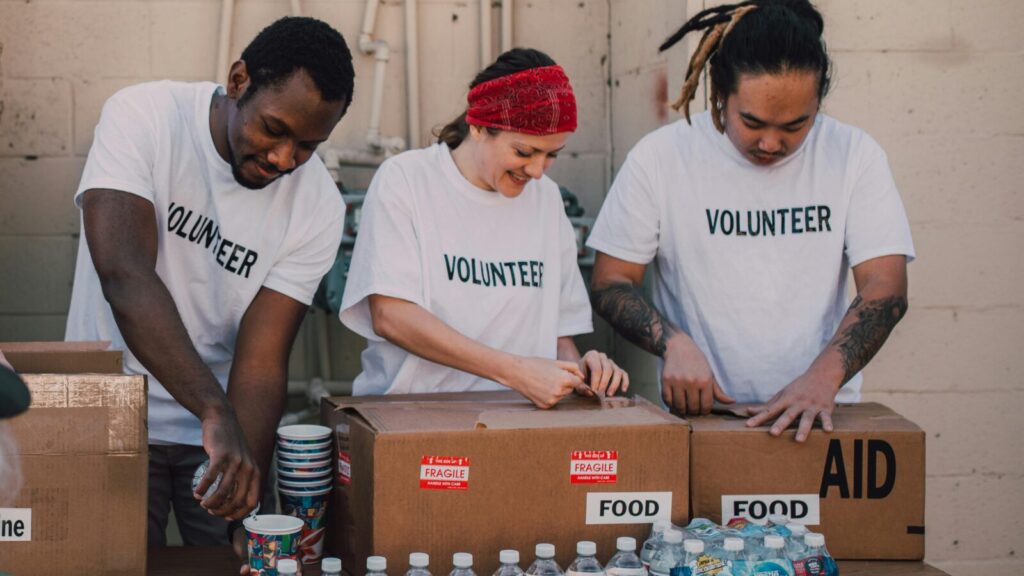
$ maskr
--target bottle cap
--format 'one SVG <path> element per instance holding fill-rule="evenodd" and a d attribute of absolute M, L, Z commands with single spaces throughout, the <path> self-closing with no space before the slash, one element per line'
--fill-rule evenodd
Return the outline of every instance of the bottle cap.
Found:
<path fill-rule="evenodd" d="M 779 535 L 766 535 L 764 540 L 764 544 L 766 548 L 773 549 L 779 549 L 784 547 L 785 543 L 784 538 Z"/>
<path fill-rule="evenodd" d="M 776 525 L 784 526 L 789 523 L 789 519 L 786 515 L 778 514 L 769 515 L 768 519 L 769 523 Z"/>
<path fill-rule="evenodd" d="M 424 568 L 428 567 L 429 563 L 429 555 L 426 553 L 418 552 L 414 552 L 409 555 L 409 563 L 411 567 L 420 568 Z"/>
<path fill-rule="evenodd" d="M 367 558 L 366 566 L 368 571 L 384 571 L 386 568 L 386 558 L 382 556 L 371 556 Z"/>
<path fill-rule="evenodd" d="M 618 537 L 616 543 L 617 550 L 624 551 L 635 551 L 637 544 L 636 539 L 632 537 Z"/>
<path fill-rule="evenodd" d="M 671 527 L 671 522 L 667 520 L 658 520 L 653 523 L 653 528 L 652 528 L 654 532 L 663 532 Z"/>
<path fill-rule="evenodd" d="M 673 529 L 669 529 L 664 532 L 664 541 L 670 543 L 679 543 L 683 541 L 683 537 L 682 533 L 678 530 Z"/>
<path fill-rule="evenodd" d="M 790 522 L 784 527 L 788 530 L 795 536 L 801 536 L 809 532 L 805 525 L 796 523 L 794 522 Z"/>
<path fill-rule="evenodd" d="M 578 541 L 576 549 L 578 555 L 583 556 L 592 556 L 596 555 L 596 543 L 591 541 Z"/>
<path fill-rule="evenodd" d="M 555 547 L 553 544 L 545 543 L 541 543 L 536 545 L 535 550 L 535 554 L 537 558 L 547 559 L 554 558 L 555 554 Z"/>
<path fill-rule="evenodd" d="M 744 548 L 744 542 L 742 538 L 734 537 L 727 537 L 724 541 L 724 549 L 727 551 L 742 551 Z"/>
<path fill-rule="evenodd" d="M 468 553 L 454 553 L 453 556 L 453 564 L 455 568 L 471 568 L 473 564 L 473 559 L 472 554 Z"/>
<path fill-rule="evenodd" d="M 499 556 L 500 563 L 505 564 L 517 564 L 520 560 L 519 552 L 516 550 L 507 549 L 500 551 Z"/>
<path fill-rule="evenodd" d="M 804 541 L 807 546 L 816 546 L 814 547 L 824 546 L 825 542 L 824 535 L 819 533 L 810 533 L 810 532 L 804 535 Z"/>
<path fill-rule="evenodd" d="M 686 539 L 684 542 L 684 548 L 685 552 L 693 554 L 698 554 L 704 552 L 704 542 L 700 540 L 696 539 Z"/>
<path fill-rule="evenodd" d="M 321 566 L 321 572 L 340 572 L 342 568 L 342 563 L 341 559 L 334 557 L 326 557 L 322 559 Z"/>
<path fill-rule="evenodd" d="M 286 558 L 284 559 L 280 559 L 277 564 L 277 570 L 279 574 L 286 575 L 294 575 L 297 573 L 298 567 L 296 560 Z"/>

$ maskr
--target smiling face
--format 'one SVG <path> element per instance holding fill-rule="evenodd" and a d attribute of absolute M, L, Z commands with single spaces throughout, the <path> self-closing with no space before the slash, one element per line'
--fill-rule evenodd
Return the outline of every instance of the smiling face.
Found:
<path fill-rule="evenodd" d="M 770 166 L 798 149 L 810 131 L 819 106 L 818 87 L 818 74 L 812 71 L 796 70 L 775 74 L 740 74 L 735 90 L 726 100 L 724 114 L 726 134 L 735 147 L 752 163 L 762 166 Z"/>
<path fill-rule="evenodd" d="M 264 86 L 254 93 L 246 95 L 246 90 L 253 90 L 243 62 L 239 61 L 232 68 L 227 90 L 229 102 L 226 108 L 226 143 L 228 151 L 226 160 L 231 164 L 233 175 L 238 183 L 250 189 L 263 188 L 282 176 L 291 172 L 309 160 L 318 145 L 327 139 L 346 110 L 346 101 L 324 101 L 309 74 L 300 68 L 279 86 Z"/>
<path fill-rule="evenodd" d="M 469 136 L 463 144 L 471 144 L 472 154 L 470 164 L 464 174 L 474 185 L 485 190 L 496 191 L 506 197 L 515 198 L 520 194 L 531 179 L 539 179 L 553 162 L 566 143 L 570 133 L 566 132 L 547 135 L 532 135 L 518 132 L 502 131 L 492 132 L 485 128 L 470 125 Z"/>

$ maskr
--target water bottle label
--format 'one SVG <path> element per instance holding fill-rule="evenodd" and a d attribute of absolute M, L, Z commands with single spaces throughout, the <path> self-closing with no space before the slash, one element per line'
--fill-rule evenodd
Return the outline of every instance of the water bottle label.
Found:
<path fill-rule="evenodd" d="M 608 576 L 647 576 L 648 572 L 646 568 L 633 568 L 613 567 L 609 567 L 605 570 Z"/>
<path fill-rule="evenodd" d="M 771 560 L 756 563 L 750 576 L 793 576 L 793 571 L 790 567 L 789 562 Z"/>
<path fill-rule="evenodd" d="M 608 484 L 617 482 L 617 469 L 618 455 L 617 451 L 589 450 L 585 451 L 571 451 L 570 480 L 571 484 Z"/>
<path fill-rule="evenodd" d="M 694 563 L 692 571 L 693 576 L 733 576 L 731 567 L 727 562 L 720 558 L 710 555 L 700 555 Z"/>
<path fill-rule="evenodd" d="M 592 572 L 588 572 L 573 570 L 567 570 L 565 574 L 568 576 L 604 576 L 606 572 L 602 571 Z"/>
<path fill-rule="evenodd" d="M 795 576 L 834 576 L 838 574 L 838 570 L 833 559 L 827 556 L 813 556 L 794 561 L 794 572 Z"/>
<path fill-rule="evenodd" d="M 470 463 L 469 458 L 465 457 L 435 456 L 423 456 L 421 460 L 420 477 L 420 489 L 448 490 L 468 490 Z"/>

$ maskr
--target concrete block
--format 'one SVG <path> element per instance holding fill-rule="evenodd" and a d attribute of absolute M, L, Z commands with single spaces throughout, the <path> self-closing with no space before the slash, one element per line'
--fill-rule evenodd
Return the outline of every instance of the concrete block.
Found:
<path fill-rule="evenodd" d="M 576 195 L 585 211 L 585 216 L 596 217 L 599 209 L 609 188 L 607 157 L 603 154 L 579 154 L 562 152 L 547 173 L 550 177 Z"/>
<path fill-rule="evenodd" d="M 4 262 L 4 281 L 0 283 L 0 314 L 34 314 L 55 315 L 66 314 L 69 306 L 74 272 L 76 242 L 69 236 L 0 236 L 0 262 Z"/>
<path fill-rule="evenodd" d="M 864 400 L 877 401 L 893 408 L 925 430 L 927 441 L 927 474 L 931 477 L 956 477 L 1009 475 L 1019 477 L 1024 476 L 1024 446 L 1020 441 L 1017 420 L 1024 407 L 1024 392 L 1018 389 L 1009 391 L 984 391 L 965 393 L 867 393 Z"/>
<path fill-rule="evenodd" d="M 150 38 L 152 45 L 150 56 L 150 72 L 153 77 L 161 78 L 200 80 L 214 80 L 217 75 L 216 66 L 220 17 L 220 3 L 208 0 L 159 0 L 151 2 L 149 6 Z M 248 3 L 239 3 L 240 10 L 248 10 Z"/>
<path fill-rule="evenodd" d="M 16 158 L 0 158 L 0 179 L 3 183 L 3 200 L 0 204 L 0 230 L 5 235 L 35 236 L 40 235 L 71 235 L 79 233 L 79 210 L 75 207 L 72 199 L 80 179 L 85 160 L 81 158 L 42 158 L 35 160 Z"/>
<path fill-rule="evenodd" d="M 144 77 L 149 73 L 150 42 L 150 26 L 147 2 L 83 1 L 50 1 L 46 2 L 0 2 L 0 38 L 4 39 L 5 74 L 9 77 L 32 78 L 66 77 L 83 78 L 106 77 Z"/>
<path fill-rule="evenodd" d="M 611 57 L 611 75 L 617 76 L 639 67 L 662 66 L 668 58 L 667 54 L 658 52 L 658 46 L 687 21 L 686 3 L 675 0 L 648 0 L 644 2 L 637 2 L 633 0 L 611 0 L 610 30 L 612 50 Z M 685 51 L 685 46 L 680 44 L 672 48 L 672 53 Z"/>
<path fill-rule="evenodd" d="M 1004 0 L 952 0 L 952 30 L 957 50 L 978 51 L 995 51 L 1018 52 L 1024 50 L 1024 36 L 1020 33 L 1024 25 L 1024 3 Z"/>
<path fill-rule="evenodd" d="M 1024 168 L 1019 161 L 1024 155 L 1024 136 L 970 136 L 951 138 L 922 135 L 891 138 L 882 143 L 888 154 L 891 166 L 911 223 L 967 222 L 975 224 L 1024 219 L 1024 196 L 1021 192 L 1024 180 Z"/>
<path fill-rule="evenodd" d="M 73 149 L 75 155 L 86 156 L 92 144 L 95 128 L 100 118 L 102 108 L 108 98 L 120 89 L 144 81 L 140 79 L 125 79 L 90 79 L 76 80 L 72 81 L 73 103 Z"/>
<path fill-rule="evenodd" d="M 912 265 L 911 306 L 959 306 L 968 304 L 975 307 L 1016 306 L 1021 304 L 1020 287 L 1024 282 L 1024 268 L 1019 252 L 1024 232 L 1024 222 L 1018 220 L 975 225 L 955 222 L 939 224 L 921 224 L 912 229 L 918 258 Z"/>
<path fill-rule="evenodd" d="M 0 92 L 0 156 L 57 156 L 69 154 L 71 146 L 71 90 L 68 82 L 61 79 L 24 79 L 7 77 Z"/>
<path fill-rule="evenodd" d="M 948 51 L 943 52 L 839 52 L 833 54 L 836 65 L 832 92 L 824 101 L 824 109 L 839 119 L 864 129 L 880 140 L 903 136 L 927 135 L 938 138 L 953 139 L 971 136 L 1016 135 L 1024 134 L 1024 115 L 1006 113 L 1017 105 L 1014 95 L 1024 88 L 1024 76 L 1009 72 L 1020 69 L 1024 55 L 1017 53 Z"/>
<path fill-rule="evenodd" d="M 884 50 L 929 51 L 940 51 L 952 48 L 952 0 L 906 0 L 899 2 L 883 0 L 822 0 L 816 3 L 825 21 L 825 38 L 830 51 L 880 51 Z"/>
<path fill-rule="evenodd" d="M 1021 389 L 1019 375 L 1024 374 L 1024 355 L 1020 354 L 1019 338 L 1024 319 L 1024 308 L 1019 306 L 982 309 L 964 307 L 940 308 L 918 307 L 912 297 L 909 312 L 865 370 L 864 392 L 876 393 L 911 393 L 944 392 L 977 393 L 997 391 L 1002 392 Z M 915 262 L 910 269 L 911 286 L 916 286 Z"/>
<path fill-rule="evenodd" d="M 1024 477 L 1005 475 L 991 476 L 983 475 L 932 477 L 928 479 L 926 510 L 926 548 L 928 561 L 942 562 L 946 560 L 1008 562 L 1016 560 L 1021 546 L 1021 534 L 1024 529 L 1024 499 L 1021 495 L 1020 487 Z M 986 572 L 972 572 L 972 574 L 989 574 Z"/>
<path fill-rule="evenodd" d="M 666 74 L 670 74 L 663 65 L 648 68 L 642 68 L 616 76 L 612 80 L 611 106 L 612 110 L 612 163 L 616 169 L 621 166 L 629 152 L 643 136 L 663 125 L 683 117 L 668 106 L 667 101 L 675 97 L 667 94 Z"/>
<path fill-rule="evenodd" d="M 64 339 L 65 328 L 67 319 L 65 315 L 0 315 L 0 341 L 58 341 Z"/>

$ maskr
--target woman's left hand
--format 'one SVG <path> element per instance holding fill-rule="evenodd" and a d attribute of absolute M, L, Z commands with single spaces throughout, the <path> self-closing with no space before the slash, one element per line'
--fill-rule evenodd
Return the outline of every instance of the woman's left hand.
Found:
<path fill-rule="evenodd" d="M 625 392 L 629 386 L 628 374 L 605 354 L 595 350 L 590 350 L 579 360 L 579 366 L 585 377 L 585 382 L 593 392 L 601 396 L 612 396 L 620 391 Z"/>

